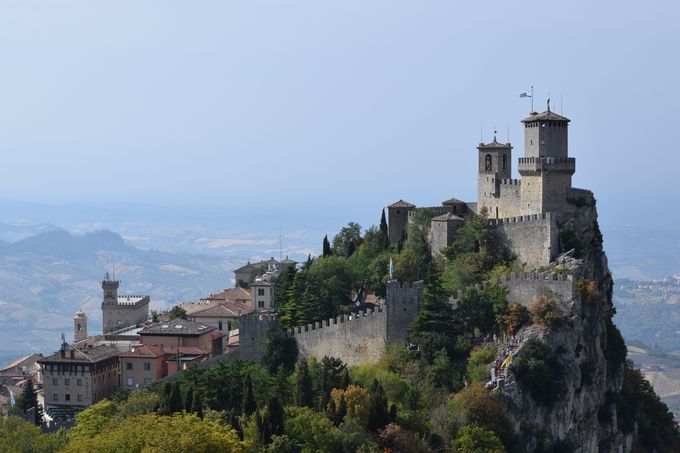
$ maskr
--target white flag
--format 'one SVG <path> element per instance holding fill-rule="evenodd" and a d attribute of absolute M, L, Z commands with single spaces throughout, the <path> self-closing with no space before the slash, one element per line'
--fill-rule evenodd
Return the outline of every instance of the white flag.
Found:
<path fill-rule="evenodd" d="M 393 279 L 394 270 L 392 258 L 390 258 L 389 269 L 390 280 L 391 279 Z"/>
<path fill-rule="evenodd" d="M 520 98 L 524 98 L 528 97 L 531 98 L 533 94 L 532 91 L 524 91 L 526 92 L 521 92 L 519 95 Z"/>

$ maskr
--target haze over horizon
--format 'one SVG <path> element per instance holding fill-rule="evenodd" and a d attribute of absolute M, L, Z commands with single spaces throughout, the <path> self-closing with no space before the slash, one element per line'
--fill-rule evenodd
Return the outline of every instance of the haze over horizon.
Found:
<path fill-rule="evenodd" d="M 680 58 L 674 47 L 680 37 L 675 22 L 679 7 L 671 1 L 638 4 L 569 2 L 559 12 L 538 1 L 521 6 L 500 2 L 458 5 L 438 0 L 421 4 L 382 1 L 313 4 L 308 2 L 204 2 L 200 7 L 179 2 L 70 2 L 6 1 L 0 8 L 0 154 L 0 198 L 52 204 L 129 202 L 170 206 L 324 206 L 321 212 L 361 205 L 372 209 L 402 197 L 416 204 L 433 204 L 452 196 L 474 201 L 476 188 L 476 146 L 481 137 L 490 142 L 495 128 L 500 141 L 509 138 L 514 147 L 513 161 L 523 154 L 521 119 L 530 111 L 530 101 L 517 95 L 535 85 L 535 110 L 542 111 L 549 96 L 554 110 L 570 117 L 570 154 L 578 159 L 574 185 L 594 190 L 604 222 L 644 222 L 658 212 L 675 219 L 675 173 L 680 157 L 667 151 L 678 119 L 679 94 L 674 79 Z"/>

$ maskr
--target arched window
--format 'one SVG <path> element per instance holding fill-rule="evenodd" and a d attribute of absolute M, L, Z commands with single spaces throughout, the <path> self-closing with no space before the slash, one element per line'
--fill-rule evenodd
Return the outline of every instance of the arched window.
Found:
<path fill-rule="evenodd" d="M 502 170 L 506 170 L 506 155 L 503 155 L 502 158 Z"/>
<path fill-rule="evenodd" d="M 485 158 L 485 171 L 492 171 L 492 158 L 490 154 L 487 154 Z"/>

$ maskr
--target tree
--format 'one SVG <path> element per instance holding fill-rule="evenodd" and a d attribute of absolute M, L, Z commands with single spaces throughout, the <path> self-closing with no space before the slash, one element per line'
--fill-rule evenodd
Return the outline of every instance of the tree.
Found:
<path fill-rule="evenodd" d="M 438 336 L 444 339 L 443 344 L 437 346 L 434 351 L 438 351 L 442 346 L 448 348 L 446 349 L 452 352 L 457 329 L 454 323 L 453 314 L 453 310 L 442 287 L 439 271 L 435 263 L 431 263 L 428 267 L 424 284 L 422 301 L 415 319 L 409 328 L 409 337 L 415 342 L 420 344 L 427 338 L 434 336 Z"/>
<path fill-rule="evenodd" d="M 50 453 L 60 451 L 65 446 L 67 439 L 65 432 L 62 430 L 53 434 L 43 434 L 41 430 L 32 423 L 15 416 L 2 416 L 0 419 L 0 451 L 7 452 L 23 452 Z"/>
<path fill-rule="evenodd" d="M 350 244 L 354 243 L 355 248 L 361 241 L 361 226 L 355 222 L 349 222 L 345 227 L 341 228 L 340 232 L 333 238 L 332 249 L 336 256 L 347 257 L 349 256 Z"/>
<path fill-rule="evenodd" d="M 114 403 L 106 399 L 96 403 L 76 414 L 76 425 L 70 430 L 69 435 L 70 438 L 78 437 L 89 438 L 93 437 L 102 431 L 104 427 L 108 424 L 116 413 L 116 407 Z"/>
<path fill-rule="evenodd" d="M 297 406 L 312 407 L 313 405 L 313 393 L 312 382 L 307 363 L 304 359 L 298 362 L 296 369 L 296 381 L 295 402 Z"/>
<path fill-rule="evenodd" d="M 477 426 L 465 426 L 460 429 L 456 438 L 453 443 L 452 448 L 454 452 L 461 453 L 505 453 L 506 449 L 496 435 L 492 432 Z"/>
<path fill-rule="evenodd" d="M 150 318 L 152 322 L 159 322 L 159 312 L 156 310 L 151 310 L 150 313 Z"/>
<path fill-rule="evenodd" d="M 497 322 L 507 311 L 507 288 L 495 285 L 489 285 L 481 289 L 471 288 L 466 291 L 457 306 L 455 311 L 456 317 L 462 321 L 466 326 L 466 330 L 471 331 L 477 329 L 482 333 L 492 333 L 497 331 Z"/>
<path fill-rule="evenodd" d="M 170 319 L 187 319 L 187 313 L 185 309 L 179 306 L 174 306 L 168 313 Z"/>
<path fill-rule="evenodd" d="M 37 427 L 41 424 L 43 416 L 43 408 L 38 402 L 36 393 L 31 379 L 29 379 L 24 386 L 22 394 L 16 406 L 25 413 L 30 409 L 34 408 L 34 417 L 32 421 Z"/>
<path fill-rule="evenodd" d="M 483 383 L 479 382 L 471 385 L 467 388 L 459 393 L 456 398 L 460 401 L 460 405 L 465 411 L 468 421 L 475 425 L 483 428 L 495 433 L 498 437 L 505 445 L 509 445 L 512 441 L 513 432 L 511 424 L 507 416 L 507 410 L 504 402 L 501 396 L 497 393 L 485 388 Z"/>
<path fill-rule="evenodd" d="M 284 411 L 279 399 L 277 397 L 273 397 L 269 399 L 267 410 L 267 415 L 270 435 L 279 435 L 279 436 L 284 434 Z"/>
<path fill-rule="evenodd" d="M 194 397 L 194 390 L 193 386 L 189 386 L 186 391 L 184 397 L 184 408 L 188 413 L 191 412 L 192 405 Z"/>
<path fill-rule="evenodd" d="M 384 389 L 377 379 L 375 379 L 372 385 L 370 393 L 371 397 L 371 405 L 369 410 L 368 423 L 368 428 L 373 431 L 377 431 L 381 429 L 390 422 L 390 416 L 388 408 L 388 401 Z"/>
<path fill-rule="evenodd" d="M 521 390 L 529 393 L 539 405 L 550 406 L 562 396 L 566 390 L 564 379 L 564 367 L 549 345 L 537 339 L 530 339 L 524 343 L 514 357 L 509 369 L 515 376 Z"/>
<path fill-rule="evenodd" d="M 545 326 L 549 329 L 557 329 L 562 325 L 563 321 L 558 304 L 552 298 L 545 295 L 539 295 L 533 302 L 529 308 L 533 319 L 534 323 Z"/>
<path fill-rule="evenodd" d="M 184 407 L 181 396 L 181 390 L 179 382 L 177 380 L 173 380 L 170 387 L 170 391 L 168 399 L 168 408 L 169 414 L 177 413 L 182 411 Z"/>
<path fill-rule="evenodd" d="M 272 305 L 275 310 L 278 310 L 287 300 L 288 296 L 288 292 L 294 281 L 297 270 L 294 266 L 286 266 L 282 272 L 279 275 L 274 284 L 272 298 Z"/>
<path fill-rule="evenodd" d="M 338 412 L 339 414 L 344 400 L 346 407 L 346 415 L 348 416 L 357 418 L 362 424 L 362 426 L 367 426 L 371 404 L 371 395 L 365 388 L 350 384 L 346 389 L 333 389 L 331 392 L 331 396 L 335 401 Z"/>
<path fill-rule="evenodd" d="M 248 374 L 244 381 L 243 399 L 241 413 L 246 416 L 250 416 L 257 408 L 254 395 L 252 379 Z"/>
<path fill-rule="evenodd" d="M 269 371 L 273 373 L 281 367 L 288 371 L 292 370 L 297 360 L 298 354 L 298 350 L 297 343 L 294 337 L 286 336 L 278 329 L 272 329 L 267 334 L 264 344 L 264 349 L 263 362 Z"/>
<path fill-rule="evenodd" d="M 507 333 L 511 334 L 515 334 L 523 327 L 531 323 L 531 317 L 527 308 L 520 304 L 516 303 L 509 303 L 506 314 L 500 315 L 499 319 L 497 320 L 500 325 L 504 327 Z"/>
<path fill-rule="evenodd" d="M 382 250 L 388 250 L 390 245 L 389 240 L 389 232 L 385 214 L 385 209 L 383 208 L 382 210 L 379 229 L 380 231 L 382 242 Z"/>
<path fill-rule="evenodd" d="M 323 258 L 324 257 L 332 256 L 332 251 L 331 246 L 329 242 L 328 237 L 326 234 L 323 239 L 322 254 Z"/>

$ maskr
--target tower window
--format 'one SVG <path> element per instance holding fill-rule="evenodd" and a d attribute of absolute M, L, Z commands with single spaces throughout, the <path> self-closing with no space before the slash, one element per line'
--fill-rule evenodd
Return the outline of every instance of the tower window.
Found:
<path fill-rule="evenodd" d="M 487 154 L 485 157 L 485 171 L 492 171 L 492 158 L 490 154 Z"/>
<path fill-rule="evenodd" d="M 506 168 L 506 155 L 503 155 L 502 158 L 502 169 L 505 170 Z"/>

